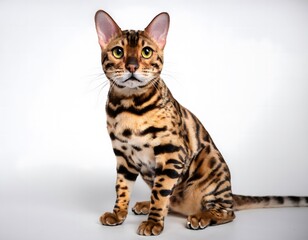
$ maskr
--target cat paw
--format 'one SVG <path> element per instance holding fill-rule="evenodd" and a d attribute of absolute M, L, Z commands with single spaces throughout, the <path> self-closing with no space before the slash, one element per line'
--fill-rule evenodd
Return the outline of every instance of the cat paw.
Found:
<path fill-rule="evenodd" d="M 163 224 L 159 222 L 156 222 L 149 220 L 141 223 L 137 231 L 137 232 L 139 235 L 148 236 L 154 235 L 154 236 L 158 235 L 162 232 L 163 228 Z"/>
<path fill-rule="evenodd" d="M 147 215 L 149 213 L 150 203 L 149 201 L 145 201 L 141 202 L 137 202 L 133 208 L 132 209 L 133 212 L 137 215 Z"/>
<path fill-rule="evenodd" d="M 123 223 L 127 215 L 127 211 L 121 210 L 123 211 L 113 212 L 107 212 L 103 214 L 100 218 L 100 222 L 104 225 L 110 226 L 114 226 L 119 225 Z"/>
<path fill-rule="evenodd" d="M 187 228 L 195 230 L 207 228 L 205 227 L 209 226 L 224 224 L 230 222 L 235 218 L 234 212 L 229 210 L 213 210 L 215 209 L 206 211 L 193 215 L 192 215 L 187 218 Z"/>
<path fill-rule="evenodd" d="M 210 225 L 211 220 L 202 214 L 197 214 L 195 215 L 189 216 L 187 219 L 187 223 L 186 225 L 188 229 L 196 230 L 203 229 Z"/>

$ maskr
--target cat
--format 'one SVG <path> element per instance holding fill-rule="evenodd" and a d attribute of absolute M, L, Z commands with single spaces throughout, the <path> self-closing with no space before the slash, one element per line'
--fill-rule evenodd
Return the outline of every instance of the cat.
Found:
<path fill-rule="evenodd" d="M 135 181 L 139 174 L 151 189 L 150 201 L 137 202 L 132 210 L 137 215 L 141 214 L 148 215 L 147 220 L 141 223 L 137 231 L 138 235 L 157 235 L 161 233 L 164 227 L 164 219 L 168 212 L 174 212 L 187 216 L 187 227 L 191 229 L 203 229 L 211 225 L 216 225 L 231 222 L 235 217 L 234 211 L 244 209 L 268 207 L 299 206 L 308 206 L 308 197 L 291 197 L 271 196 L 259 197 L 236 195 L 231 192 L 230 172 L 224 159 L 209 134 L 195 115 L 181 105 L 176 101 L 160 76 L 163 66 L 164 58 L 163 53 L 169 27 L 169 15 L 164 12 L 157 15 L 143 31 L 126 30 L 122 31 L 110 15 L 102 10 L 98 10 L 95 16 L 95 21 L 98 38 L 101 49 L 101 62 L 103 70 L 110 83 L 110 87 L 106 106 L 107 120 L 107 127 L 117 161 L 116 200 L 113 212 L 107 212 L 100 217 L 100 221 L 104 225 L 112 226 L 122 224 L 127 216 L 132 188 Z"/>

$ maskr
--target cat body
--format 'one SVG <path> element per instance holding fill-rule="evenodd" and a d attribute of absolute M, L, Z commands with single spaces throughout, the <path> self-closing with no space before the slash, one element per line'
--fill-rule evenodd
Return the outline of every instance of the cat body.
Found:
<path fill-rule="evenodd" d="M 308 197 L 256 197 L 236 195 L 232 194 L 230 172 L 226 163 L 210 136 L 196 116 L 177 102 L 160 76 L 163 65 L 163 53 L 169 26 L 169 16 L 166 12 L 156 16 L 144 31 L 122 31 L 111 17 L 105 12 L 101 10 L 96 13 L 95 20 L 96 28 L 102 52 L 102 65 L 106 76 L 110 81 L 110 87 L 106 106 L 107 120 L 107 126 L 117 160 L 117 176 L 116 189 L 117 197 L 113 212 L 107 212 L 101 216 L 100 221 L 105 225 L 117 225 L 123 223 L 127 215 L 131 191 L 136 178 L 140 175 L 151 189 L 150 201 L 138 202 L 133 208 L 134 214 L 148 214 L 147 221 L 142 222 L 138 229 L 138 235 L 159 235 L 163 229 L 165 217 L 169 211 L 178 213 L 187 216 L 187 227 L 191 229 L 202 229 L 208 226 L 230 222 L 235 218 L 234 211 L 242 209 L 261 207 L 308 206 Z"/>

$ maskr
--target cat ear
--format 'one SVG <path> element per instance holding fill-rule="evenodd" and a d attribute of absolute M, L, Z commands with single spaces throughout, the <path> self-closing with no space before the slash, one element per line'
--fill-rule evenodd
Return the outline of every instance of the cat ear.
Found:
<path fill-rule="evenodd" d="M 102 10 L 100 10 L 96 12 L 95 17 L 96 30 L 98 35 L 99 41 L 99 43 L 102 49 L 104 49 L 111 39 L 115 37 L 116 36 L 121 34 L 121 30 L 116 23 L 110 16 L 109 14 Z"/>
<path fill-rule="evenodd" d="M 159 14 L 158 14 L 145 29 L 145 31 L 158 45 L 161 49 L 163 49 L 166 43 L 166 40 L 168 32 L 170 19 L 168 13 L 164 12 Z"/>

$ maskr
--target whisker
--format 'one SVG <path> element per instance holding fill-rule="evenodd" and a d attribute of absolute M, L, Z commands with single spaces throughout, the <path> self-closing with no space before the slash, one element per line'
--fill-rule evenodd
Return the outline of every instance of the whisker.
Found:
<path fill-rule="evenodd" d="M 101 87 L 102 87 L 102 89 L 106 87 L 108 85 L 109 81 L 110 80 L 103 80 L 105 81 L 101 82 L 96 86 L 92 88 L 91 89 L 89 84 L 89 86 L 90 90 L 89 88 L 89 92 L 92 92 L 96 90 Z"/>
<path fill-rule="evenodd" d="M 107 82 L 108 82 L 108 79 L 107 81 L 104 73 L 100 73 L 98 74 L 94 74 L 88 75 L 87 80 L 85 81 L 87 86 L 86 87 L 88 90 L 89 91 L 91 92 L 95 90 Z M 91 87 L 94 85 L 95 85 L 95 87 Z M 98 82 L 98 86 L 97 84 Z"/>
<path fill-rule="evenodd" d="M 98 93 L 97 99 L 97 103 L 98 103 L 100 98 L 99 97 L 101 94 L 104 88 L 108 83 L 105 83 L 100 89 Z"/>
<path fill-rule="evenodd" d="M 98 73 L 91 73 L 87 74 L 84 76 L 85 80 L 85 89 L 84 93 L 87 95 L 92 95 L 94 91 L 95 92 L 95 96 L 97 91 L 96 104 L 100 104 L 103 103 L 99 100 L 101 99 L 101 94 L 106 87 L 109 83 L 109 81 L 106 76 L 104 72 L 100 70 Z"/>
<path fill-rule="evenodd" d="M 114 81 L 110 81 L 110 86 L 108 94 L 109 95 L 114 87 L 115 87 L 116 83 Z"/>
<path fill-rule="evenodd" d="M 159 82 L 160 81 L 152 81 L 150 82 L 153 87 L 159 92 L 161 98 L 162 97 L 163 97 L 161 92 L 159 88 L 159 84 L 158 86 Z"/>

